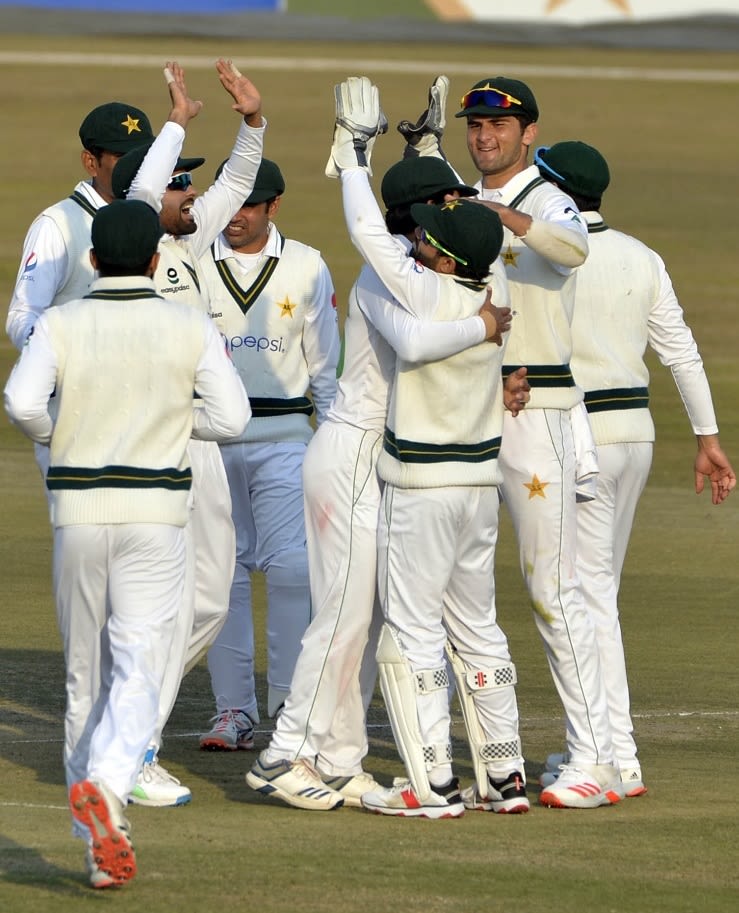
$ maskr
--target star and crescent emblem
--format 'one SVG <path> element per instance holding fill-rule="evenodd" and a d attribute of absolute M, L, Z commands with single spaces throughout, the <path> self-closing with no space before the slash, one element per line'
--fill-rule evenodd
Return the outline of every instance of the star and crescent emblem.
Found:
<path fill-rule="evenodd" d="M 298 303 L 290 303 L 289 296 L 285 296 L 284 300 L 280 302 L 276 302 L 277 306 L 281 308 L 280 318 L 287 316 L 293 318 L 293 311 L 296 307 Z"/>
<path fill-rule="evenodd" d="M 120 124 L 127 129 L 129 137 L 133 132 L 142 132 L 139 123 L 139 118 L 134 118 L 129 114 L 127 114 L 126 119 Z"/>
<path fill-rule="evenodd" d="M 551 483 L 539 481 L 538 475 L 534 474 L 531 483 L 523 483 L 525 487 L 529 489 L 529 494 L 528 499 L 530 500 L 536 497 L 547 498 L 544 489 Z"/>

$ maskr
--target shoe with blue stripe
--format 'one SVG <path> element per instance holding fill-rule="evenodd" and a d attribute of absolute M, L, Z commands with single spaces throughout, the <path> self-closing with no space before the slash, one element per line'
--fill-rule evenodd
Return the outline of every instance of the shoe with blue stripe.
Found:
<path fill-rule="evenodd" d="M 277 798 L 296 808 L 318 810 L 331 810 L 341 807 L 344 803 L 344 797 L 323 782 L 315 768 L 308 760 L 303 758 L 292 761 L 280 759 L 273 763 L 267 762 L 263 751 L 246 776 L 246 782 L 248 786 L 266 796 Z"/>

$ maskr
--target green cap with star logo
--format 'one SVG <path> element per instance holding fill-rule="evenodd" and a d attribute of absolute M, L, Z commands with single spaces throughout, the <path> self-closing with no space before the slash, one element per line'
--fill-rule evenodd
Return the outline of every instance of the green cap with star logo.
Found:
<path fill-rule="evenodd" d="M 500 218 L 496 212 L 469 199 L 455 199 L 441 206 L 430 204 L 412 204 L 411 215 L 418 225 L 426 231 L 429 244 L 469 269 L 478 280 L 482 281 L 489 273 L 491 264 L 499 255 L 503 240 L 503 230 Z"/>
<path fill-rule="evenodd" d="M 84 149 L 100 149 L 115 153 L 125 153 L 137 146 L 154 139 L 149 119 L 144 112 L 133 106 L 119 102 L 109 102 L 94 108 L 84 119 L 78 132 Z"/>

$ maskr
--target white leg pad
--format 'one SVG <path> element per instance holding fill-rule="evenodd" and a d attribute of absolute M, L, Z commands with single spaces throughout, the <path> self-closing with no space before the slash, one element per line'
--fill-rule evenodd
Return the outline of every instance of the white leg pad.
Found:
<path fill-rule="evenodd" d="M 469 669 L 459 655 L 451 642 L 447 640 L 446 653 L 453 670 L 465 725 L 471 750 L 471 754 L 479 795 L 486 799 L 488 795 L 488 780 L 486 764 L 491 761 L 507 759 L 518 759 L 521 755 L 521 743 L 519 738 L 498 742 L 488 740 L 479 720 L 473 696 L 476 691 L 513 687 L 517 681 L 515 666 L 511 663 L 492 668 L 482 669 Z"/>
<path fill-rule="evenodd" d="M 383 624 L 378 644 L 377 657 L 380 684 L 398 750 L 405 764 L 414 791 L 422 802 L 427 798 L 431 789 L 427 771 L 440 763 L 451 761 L 451 745 L 423 744 L 418 721 L 417 695 L 448 688 L 449 680 L 445 667 L 414 671 L 405 656 L 394 632 L 387 624 Z"/>

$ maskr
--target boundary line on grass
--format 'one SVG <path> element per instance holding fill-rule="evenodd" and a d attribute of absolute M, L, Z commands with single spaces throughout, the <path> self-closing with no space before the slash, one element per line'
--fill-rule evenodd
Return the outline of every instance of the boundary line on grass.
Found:
<path fill-rule="evenodd" d="M 739 83 L 739 70 L 721 69 L 692 69 L 591 66 L 569 66 L 514 62 L 498 62 L 497 69 L 513 75 L 606 80 L 641 80 L 665 82 Z M 440 60 L 422 61 L 312 57 L 296 57 L 248 57 L 248 63 L 242 65 L 245 70 L 315 71 L 320 72 L 344 70 L 348 67 L 354 72 L 374 72 L 427 74 L 440 72 Z M 58 66 L 162 68 L 162 56 L 154 55 L 19 51 L 0 51 L 0 65 Z M 480 63 L 445 62 L 441 67 L 446 75 L 479 75 Z M 178 58 L 183 67 L 191 69 L 212 69 L 216 58 L 200 55 L 184 55 Z"/>

